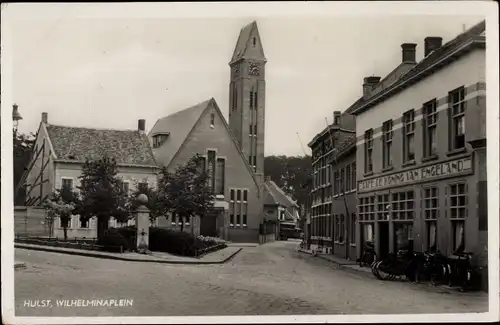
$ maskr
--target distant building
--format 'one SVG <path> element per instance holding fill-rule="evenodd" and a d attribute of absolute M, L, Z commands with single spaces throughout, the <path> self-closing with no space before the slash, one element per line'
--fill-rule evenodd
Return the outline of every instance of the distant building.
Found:
<path fill-rule="evenodd" d="M 139 120 L 138 130 L 109 130 L 55 125 L 48 123 L 48 113 L 42 113 L 42 119 L 37 132 L 33 152 L 32 168 L 28 170 L 26 178 L 26 199 L 27 205 L 33 206 L 38 204 L 57 189 L 67 187 L 77 191 L 80 184 L 79 177 L 86 158 L 99 159 L 106 156 L 116 159 L 118 167 L 118 176 L 122 179 L 125 190 L 131 192 L 137 186 L 145 185 L 156 186 L 157 178 L 157 165 L 147 137 L 144 132 L 145 126 L 145 120 Z M 83 237 L 92 238 L 97 236 L 97 220 L 82 221 L 78 216 L 72 216 L 68 229 L 68 237 Z M 62 237 L 62 231 L 59 218 L 54 222 L 53 235 Z M 109 226 L 117 226 L 116 220 L 111 219 Z"/>
<path fill-rule="evenodd" d="M 448 255 L 458 250 L 475 252 L 474 260 L 481 265 L 487 265 L 487 212 L 486 135 L 485 22 L 483 21 L 442 46 L 441 37 L 429 37 L 425 39 L 425 57 L 417 63 L 415 55 L 416 44 L 403 44 L 403 62 L 414 66 L 407 71 L 403 71 L 399 77 L 387 82 L 381 81 L 369 89 L 370 97 L 353 111 L 356 116 L 357 149 L 356 153 L 357 179 L 358 220 L 360 227 L 360 241 L 367 239 L 368 229 L 372 229 L 379 258 L 406 247 L 419 251 L 438 250 Z"/>
<path fill-rule="evenodd" d="M 299 207 L 296 201 L 295 201 L 289 196 L 273 181 L 268 177 L 265 182 L 267 193 L 264 204 L 265 217 L 274 220 L 278 220 L 276 232 L 279 233 L 280 226 L 284 225 L 286 227 L 298 229 L 300 228 L 300 222 Z"/>

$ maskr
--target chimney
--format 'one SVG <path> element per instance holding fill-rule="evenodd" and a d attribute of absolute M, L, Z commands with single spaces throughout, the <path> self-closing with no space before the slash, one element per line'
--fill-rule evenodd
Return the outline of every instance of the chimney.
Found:
<path fill-rule="evenodd" d="M 411 43 L 405 43 L 401 45 L 402 49 L 402 62 L 405 63 L 416 63 L 416 48 L 417 44 Z"/>
<path fill-rule="evenodd" d="M 440 37 L 426 37 L 424 40 L 424 57 L 426 57 L 433 51 L 434 51 L 442 46 L 442 38 Z"/>
<path fill-rule="evenodd" d="M 43 123 L 47 124 L 48 122 L 48 113 L 46 112 L 42 112 L 42 123 Z"/>
<path fill-rule="evenodd" d="M 146 123 L 145 119 L 139 119 L 138 122 L 138 131 L 142 133 L 146 132 L 145 131 L 145 123 Z"/>
<path fill-rule="evenodd" d="M 333 124 L 336 125 L 340 125 L 340 121 L 341 113 L 340 111 L 334 111 L 333 114 Z"/>
<path fill-rule="evenodd" d="M 23 119 L 20 113 L 19 114 L 18 106 L 17 104 L 13 104 L 13 108 L 12 117 L 13 121 L 18 121 Z"/>
<path fill-rule="evenodd" d="M 364 78 L 363 87 L 363 98 L 366 99 L 370 96 L 370 92 L 373 87 L 378 84 L 381 78 L 382 77 L 374 76 L 369 76 L 371 77 L 366 77 Z"/>

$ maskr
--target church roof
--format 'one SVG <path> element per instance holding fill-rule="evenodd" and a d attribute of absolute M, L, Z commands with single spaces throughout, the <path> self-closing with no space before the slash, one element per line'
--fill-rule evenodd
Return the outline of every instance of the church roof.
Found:
<path fill-rule="evenodd" d="M 248 163 L 236 139 L 214 98 L 208 100 L 162 118 L 157 121 L 150 132 L 150 137 L 156 134 L 168 134 L 167 139 L 158 148 L 158 155 L 162 158 L 159 162 L 168 167 L 175 157 L 205 111 L 210 107 L 214 107 L 216 112 L 218 113 L 223 124 L 245 165 L 256 184 L 258 184 L 256 176 L 252 168 Z"/>
<path fill-rule="evenodd" d="M 178 151 L 196 123 L 209 104 L 212 99 L 209 99 L 188 108 L 179 111 L 159 119 L 155 124 L 151 130 L 149 136 L 153 136 L 158 133 L 168 133 L 168 137 L 161 146 L 161 152 L 162 160 L 170 162 Z"/>
<path fill-rule="evenodd" d="M 267 190 L 267 196 L 264 203 L 266 205 L 280 205 L 287 208 L 292 207 L 297 207 L 298 209 L 298 204 L 294 200 L 284 193 L 282 189 L 272 180 L 265 181 L 265 186 Z"/>
<path fill-rule="evenodd" d="M 241 59 L 246 58 L 247 51 L 247 47 L 250 42 L 251 35 L 255 31 L 254 35 L 259 39 L 259 45 L 261 42 L 256 21 L 253 22 L 245 26 L 241 29 L 239 37 L 235 47 L 231 61 L 231 63 Z M 262 46 L 259 46 L 260 57 L 258 58 L 265 60 L 265 56 L 263 51 Z"/>
<path fill-rule="evenodd" d="M 87 159 L 100 159 L 106 155 L 111 158 L 115 158 L 119 165 L 144 166 L 156 167 L 157 165 L 148 139 L 146 135 L 135 130 L 124 130 L 98 129 L 79 127 L 75 127 L 46 124 L 45 126 L 56 157 L 56 161 L 79 162 L 83 162 Z"/>

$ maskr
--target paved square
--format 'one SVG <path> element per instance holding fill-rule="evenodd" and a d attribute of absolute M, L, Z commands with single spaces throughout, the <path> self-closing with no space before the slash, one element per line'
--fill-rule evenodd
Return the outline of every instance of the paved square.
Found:
<path fill-rule="evenodd" d="M 478 312 L 487 311 L 488 301 L 486 295 L 477 293 L 455 294 L 440 293 L 420 285 L 376 280 L 370 273 L 338 270 L 332 263 L 295 251 L 296 242 L 277 242 L 257 247 L 246 247 L 227 264 L 219 265 L 172 265 L 118 261 L 26 250 L 16 249 L 16 260 L 26 262 L 27 268 L 15 271 L 16 316 L 173 316 L 228 315 L 332 314 L 443 313 Z M 55 307 L 56 300 L 71 300 L 76 299 L 133 299 L 133 306 L 119 307 L 90 306 L 84 307 Z M 24 307 L 25 301 L 44 300 L 52 300 L 53 308 Z"/>

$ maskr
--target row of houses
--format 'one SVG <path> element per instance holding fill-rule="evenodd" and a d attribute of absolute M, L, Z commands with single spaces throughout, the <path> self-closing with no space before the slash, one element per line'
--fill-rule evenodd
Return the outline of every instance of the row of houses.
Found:
<path fill-rule="evenodd" d="M 370 76 L 363 79 L 362 94 L 351 106 L 333 112 L 333 123 L 317 134 L 308 145 L 312 149 L 313 177 L 310 212 L 307 220 L 306 235 L 310 248 L 354 261 L 362 255 L 365 242 L 372 241 L 380 258 L 408 246 L 416 251 L 438 250 L 448 255 L 458 250 L 473 252 L 477 264 L 487 266 L 486 106 L 485 22 L 483 21 L 443 45 L 441 36 L 424 38 L 424 57 L 418 61 L 416 57 L 416 44 L 401 44 L 402 60 L 386 77 Z"/>
<path fill-rule="evenodd" d="M 146 120 L 138 120 L 137 130 L 98 129 L 90 127 L 78 127 L 50 123 L 48 113 L 42 113 L 34 147 L 32 161 L 20 185 L 26 189 L 26 206 L 36 207 L 53 191 L 64 186 L 76 189 L 79 185 L 79 177 L 85 159 L 99 159 L 106 155 L 117 160 L 118 174 L 126 191 L 130 192 L 141 186 L 156 186 L 159 167 L 165 167 L 171 172 L 197 154 L 203 157 L 215 199 L 212 211 L 207 215 L 184 221 L 186 231 L 207 236 L 215 236 L 236 242 L 264 242 L 277 239 L 281 222 L 298 222 L 298 205 L 271 180 L 264 177 L 265 57 L 256 21 L 242 28 L 230 64 L 230 87 L 229 122 L 225 118 L 216 100 L 212 98 L 158 119 L 149 132 L 146 132 Z M 96 221 L 84 222 L 74 215 L 68 231 L 69 237 L 96 237 Z M 158 219 L 154 226 L 179 228 L 182 220 L 167 217 Z M 34 214 L 19 206 L 20 220 Z M 56 235 L 61 233 L 60 224 L 56 221 L 55 228 Z M 25 222 L 19 222 L 20 230 L 27 227 Z M 110 226 L 118 226 L 115 220 L 110 220 Z"/>

